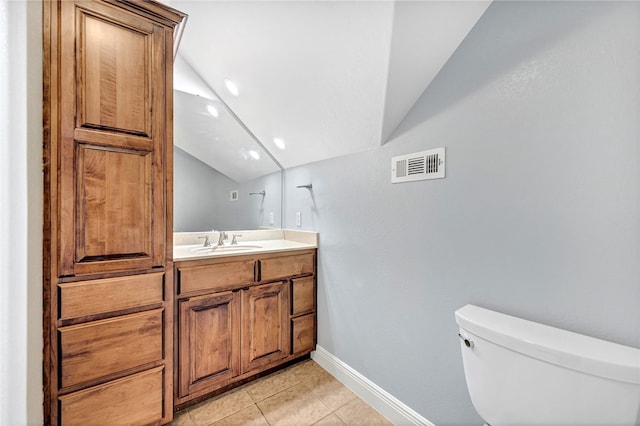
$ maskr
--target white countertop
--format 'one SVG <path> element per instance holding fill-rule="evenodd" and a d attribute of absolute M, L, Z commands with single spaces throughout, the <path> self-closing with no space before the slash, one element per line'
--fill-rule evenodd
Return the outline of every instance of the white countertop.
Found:
<path fill-rule="evenodd" d="M 209 247 L 203 247 L 202 243 L 198 244 L 193 244 L 199 233 L 176 233 L 173 240 L 179 243 L 174 245 L 173 252 L 174 261 L 196 260 L 210 258 L 240 256 L 276 252 L 283 252 L 317 248 L 317 233 L 301 231 L 278 230 L 277 232 L 271 231 L 236 231 L 248 237 L 252 237 L 257 239 L 247 240 L 238 237 L 238 245 L 231 245 L 228 240 L 221 247 L 214 243 Z M 212 234 L 210 240 L 217 241 Z M 255 238 L 265 237 L 265 239 L 259 239 Z M 232 231 L 227 233 L 232 236 Z M 192 244 L 184 244 L 189 242 Z"/>

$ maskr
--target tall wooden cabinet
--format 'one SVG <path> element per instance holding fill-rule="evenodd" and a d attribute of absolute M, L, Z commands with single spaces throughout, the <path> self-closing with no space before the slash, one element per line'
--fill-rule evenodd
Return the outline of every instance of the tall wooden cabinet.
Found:
<path fill-rule="evenodd" d="M 174 43 L 186 16 L 155 1 L 113 0 L 74 1 L 54 0 L 43 2 L 45 171 L 44 266 L 45 349 L 44 366 L 45 422 L 53 424 L 122 423 L 133 424 L 166 423 L 172 419 L 172 337 L 173 315 L 172 264 L 172 90 Z"/>

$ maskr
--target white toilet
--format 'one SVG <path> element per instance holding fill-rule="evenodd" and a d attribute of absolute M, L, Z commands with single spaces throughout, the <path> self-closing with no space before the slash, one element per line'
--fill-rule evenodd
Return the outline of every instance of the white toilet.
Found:
<path fill-rule="evenodd" d="M 462 355 L 467 386 L 473 405 L 485 422 L 492 426 L 539 425 L 640 425 L 640 350 L 513 317 L 471 305 L 467 305 L 454 312 L 460 331 Z"/>

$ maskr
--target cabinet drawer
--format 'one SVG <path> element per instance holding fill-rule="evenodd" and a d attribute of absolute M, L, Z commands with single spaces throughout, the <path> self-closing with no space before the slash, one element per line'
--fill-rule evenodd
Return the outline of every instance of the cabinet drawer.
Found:
<path fill-rule="evenodd" d="M 164 273 L 155 273 L 123 277 L 59 284 L 60 294 L 60 314 L 62 320 L 107 313 L 163 302 L 163 287 Z"/>
<path fill-rule="evenodd" d="M 292 349 L 291 347 L 292 354 L 299 354 L 313 350 L 315 345 L 315 314 L 308 314 L 291 320 L 292 340 Z"/>
<path fill-rule="evenodd" d="M 130 376 L 80 391 L 59 397 L 60 405 L 60 424 L 78 425 L 97 424 L 146 424 L 159 422 L 163 416 L 163 409 L 164 367 L 161 366 Z"/>
<path fill-rule="evenodd" d="M 179 277 L 179 294 L 183 294 L 203 290 L 218 290 L 231 287 L 237 285 L 241 285 L 253 282 L 255 274 L 255 263 L 252 259 L 251 261 L 241 261 L 215 264 L 203 266 L 183 267 L 178 269 Z"/>
<path fill-rule="evenodd" d="M 260 280 L 265 281 L 274 280 L 287 277 L 314 273 L 314 255 L 311 253 L 307 254 L 295 255 L 270 258 L 260 260 L 261 266 L 261 275 Z"/>
<path fill-rule="evenodd" d="M 292 293 L 291 314 L 295 316 L 305 313 L 314 311 L 315 305 L 314 277 L 307 277 L 309 278 L 294 279 L 292 282 Z"/>
<path fill-rule="evenodd" d="M 59 328 L 61 364 L 61 387 L 66 387 L 90 381 L 102 377 L 159 360 L 163 358 L 163 308 L 150 311 L 122 316 L 99 321 Z"/>

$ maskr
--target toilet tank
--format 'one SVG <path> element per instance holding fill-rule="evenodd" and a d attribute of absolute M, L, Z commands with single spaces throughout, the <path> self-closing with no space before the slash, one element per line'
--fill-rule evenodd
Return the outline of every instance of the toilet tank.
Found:
<path fill-rule="evenodd" d="M 454 313 L 460 329 L 462 357 L 468 390 L 473 404 L 479 415 L 492 426 L 510 425 L 640 425 L 640 350 L 521 319 L 468 304 Z"/>

